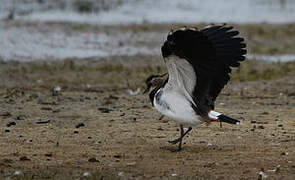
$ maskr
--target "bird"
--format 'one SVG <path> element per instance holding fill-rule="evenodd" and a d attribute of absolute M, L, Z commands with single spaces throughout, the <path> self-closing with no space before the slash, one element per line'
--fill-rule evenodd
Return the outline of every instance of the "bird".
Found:
<path fill-rule="evenodd" d="M 184 27 L 173 30 L 170 30 L 161 48 L 162 56 L 168 72 L 161 75 L 151 75 L 145 80 L 146 86 L 144 93 L 149 92 L 149 98 L 153 107 L 162 114 L 179 123 L 180 127 L 180 136 L 176 140 L 167 141 L 172 144 L 178 144 L 176 151 L 182 150 L 182 140 L 193 128 L 203 123 L 219 122 L 223 122 L 231 124 L 240 124 L 239 120 L 232 118 L 214 110 L 215 106 L 215 101 L 219 94 L 230 79 L 230 74 L 233 68 L 239 67 L 241 62 L 245 60 L 245 56 L 247 52 L 246 47 L 245 38 L 238 36 L 240 31 L 234 30 L 233 26 L 229 26 L 225 24 L 217 25 L 213 24 L 205 27 L 200 30 L 194 27 Z"/>

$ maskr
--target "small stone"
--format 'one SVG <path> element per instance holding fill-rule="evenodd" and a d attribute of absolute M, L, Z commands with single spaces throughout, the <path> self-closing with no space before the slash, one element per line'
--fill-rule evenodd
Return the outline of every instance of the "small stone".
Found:
<path fill-rule="evenodd" d="M 93 158 L 88 159 L 88 162 L 99 162 L 99 160 L 97 160 L 97 159 L 93 157 Z"/>
<path fill-rule="evenodd" d="M 59 86 L 55 86 L 57 87 L 54 87 L 52 91 L 52 95 L 55 96 L 59 95 L 61 91 L 61 87 Z"/>
<path fill-rule="evenodd" d="M 14 174 L 16 176 L 20 176 L 22 174 L 21 171 L 15 171 Z"/>
<path fill-rule="evenodd" d="M 278 127 L 283 127 L 283 125 L 281 124 L 279 124 Z"/>
<path fill-rule="evenodd" d="M 22 161 L 30 161 L 30 159 L 28 157 L 24 156 L 22 156 L 22 158 L 21 156 L 19 160 Z"/>
<path fill-rule="evenodd" d="M 122 156 L 118 154 L 119 155 L 114 155 L 115 158 L 121 158 Z"/>
<path fill-rule="evenodd" d="M 114 110 L 106 108 L 101 107 L 103 108 L 98 108 L 99 111 L 103 113 L 109 113 Z"/>
<path fill-rule="evenodd" d="M 262 125 L 258 126 L 259 129 L 264 129 L 266 128 Z"/>
<path fill-rule="evenodd" d="M 124 172 L 120 172 L 119 171 L 118 176 L 122 176 L 120 177 L 124 176 Z"/>
<path fill-rule="evenodd" d="M 48 157 L 52 157 L 52 153 L 46 153 L 45 156 Z"/>
<path fill-rule="evenodd" d="M 84 172 L 83 175 L 83 177 L 91 177 L 91 173 L 87 172 Z"/>
<path fill-rule="evenodd" d="M 78 131 L 74 131 L 74 134 L 78 134 L 80 132 Z"/>
<path fill-rule="evenodd" d="M 26 116 L 24 115 L 20 115 L 16 117 L 16 120 L 25 120 Z"/>
<path fill-rule="evenodd" d="M 37 121 L 36 124 L 43 124 L 50 123 L 50 120 L 46 120 L 48 121 Z"/>
<path fill-rule="evenodd" d="M 157 130 L 161 131 L 165 130 L 161 127 L 160 126 Z"/>
<path fill-rule="evenodd" d="M 52 108 L 50 107 L 41 107 L 41 110 L 45 110 L 52 111 Z"/>
<path fill-rule="evenodd" d="M 87 100 L 91 100 L 91 98 L 87 96 L 84 98 Z"/>
<path fill-rule="evenodd" d="M 286 152 L 282 152 L 281 155 L 288 155 L 290 153 Z"/>
<path fill-rule="evenodd" d="M 13 122 L 6 123 L 8 124 L 6 126 L 8 127 L 17 125 L 15 124 L 17 123 L 13 121 Z"/>
<path fill-rule="evenodd" d="M 85 124 L 81 122 L 81 123 L 78 124 L 74 127 L 78 128 L 86 126 L 85 125 Z"/>

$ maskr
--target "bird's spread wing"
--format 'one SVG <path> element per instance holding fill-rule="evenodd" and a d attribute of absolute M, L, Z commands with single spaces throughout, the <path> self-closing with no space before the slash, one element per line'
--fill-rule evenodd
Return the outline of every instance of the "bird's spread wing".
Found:
<path fill-rule="evenodd" d="M 214 109 L 214 102 L 220 92 L 230 79 L 229 73 L 231 72 L 231 67 L 238 67 L 241 61 L 245 59 L 244 55 L 246 54 L 244 39 L 240 37 L 236 37 L 239 33 L 238 31 L 232 30 L 234 28 L 223 25 L 221 26 L 211 26 L 199 31 L 195 29 L 186 28 L 178 30 L 168 35 L 167 39 L 162 47 L 162 54 L 165 60 L 168 69 L 169 77 L 168 83 L 171 86 L 183 87 L 185 90 L 193 100 L 199 114 L 202 115 L 207 115 L 209 110 Z"/>

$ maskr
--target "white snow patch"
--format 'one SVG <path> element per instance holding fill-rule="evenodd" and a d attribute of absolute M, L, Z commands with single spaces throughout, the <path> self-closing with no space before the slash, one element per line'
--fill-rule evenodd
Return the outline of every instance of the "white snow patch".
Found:
<path fill-rule="evenodd" d="M 278 62 L 284 62 L 295 61 L 295 54 L 281 54 L 273 55 L 257 54 L 248 54 L 247 57 L 248 59 L 259 60 L 265 61 Z"/>
<path fill-rule="evenodd" d="M 251 23 L 260 23 L 264 22 L 275 23 L 288 23 L 295 22 L 295 18 L 294 14 L 295 8 L 295 1 L 289 0 L 280 1 L 278 0 L 225 0 L 209 0 L 205 1 L 201 0 L 160 0 L 143 0 L 139 1 L 127 1 L 123 3 L 118 7 L 105 11 L 98 12 L 96 13 L 80 14 L 71 9 L 63 10 L 56 9 L 45 11 L 34 11 L 30 14 L 26 16 L 20 16 L 17 18 L 44 21 L 65 21 L 102 24 L 120 24 L 141 23 L 146 21 L 156 23 L 178 23 L 217 22 Z"/>
<path fill-rule="evenodd" d="M 160 33 L 153 33 L 155 32 L 135 34 L 131 32 L 121 32 L 113 33 L 110 35 L 106 33 L 82 32 L 70 31 L 68 32 L 59 28 L 46 27 L 49 29 L 44 28 L 28 27 L 10 27 L 8 28 L 0 24 L 0 59 L 5 61 L 12 60 L 28 61 L 35 60 L 60 60 L 68 58 L 105 57 L 115 55 L 125 55 L 148 54 L 160 54 L 160 48 L 161 41 L 159 37 L 165 37 Z M 151 47 L 154 42 L 149 41 L 156 41 L 159 45 Z"/>

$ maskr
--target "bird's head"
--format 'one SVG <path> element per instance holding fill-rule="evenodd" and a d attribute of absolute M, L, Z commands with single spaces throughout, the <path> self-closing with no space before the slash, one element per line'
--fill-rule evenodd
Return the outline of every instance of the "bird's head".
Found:
<path fill-rule="evenodd" d="M 149 92 L 151 88 L 157 87 L 162 85 L 164 81 L 164 77 L 168 74 L 166 72 L 165 74 L 159 75 L 152 75 L 150 76 L 145 80 L 146 88 L 144 92 L 144 93 L 148 93 Z"/>

